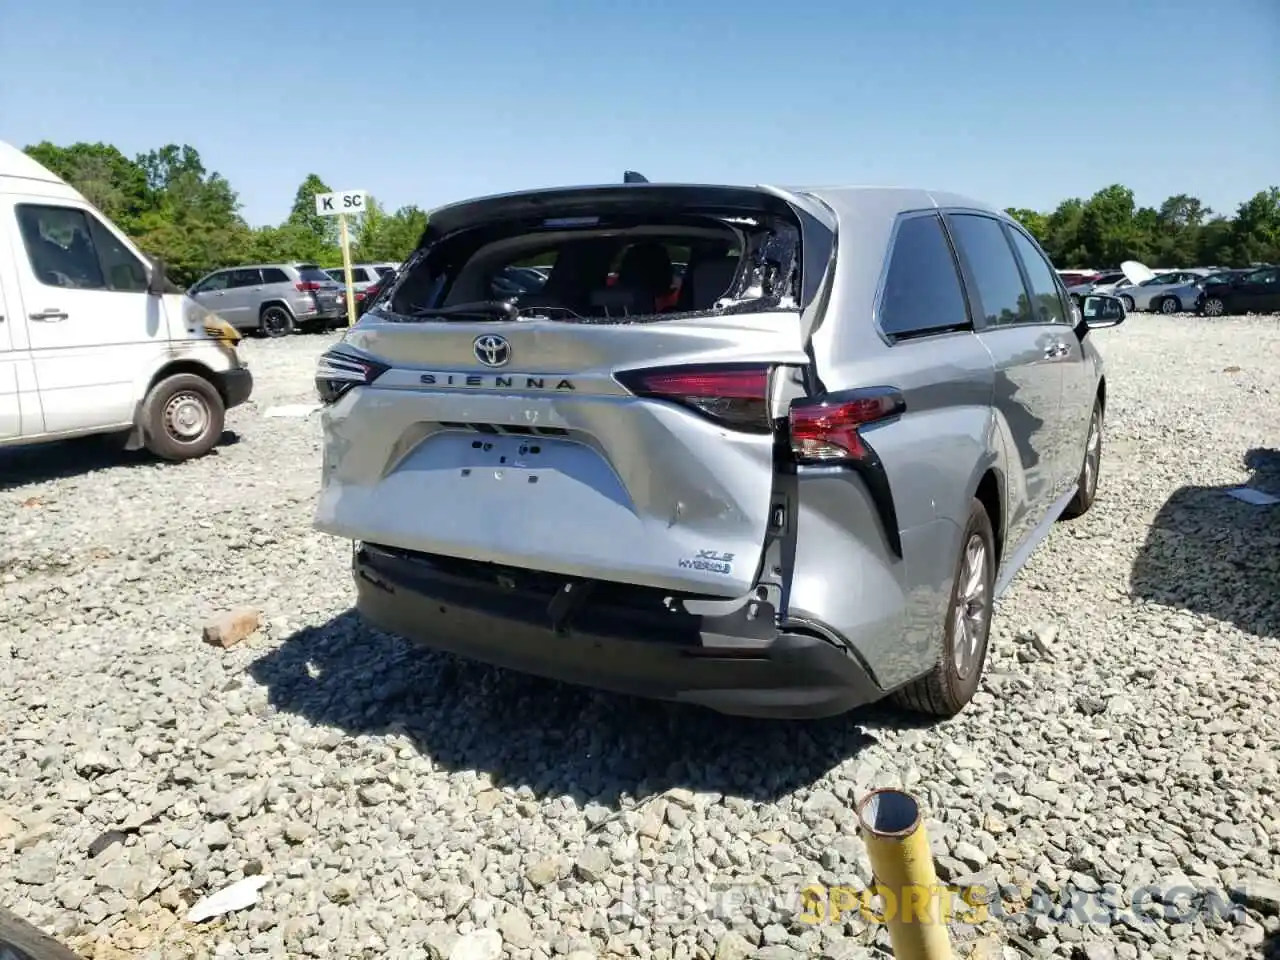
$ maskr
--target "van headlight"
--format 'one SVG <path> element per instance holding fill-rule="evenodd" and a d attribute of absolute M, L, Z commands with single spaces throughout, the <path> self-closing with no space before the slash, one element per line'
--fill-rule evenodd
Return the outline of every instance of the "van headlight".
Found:
<path fill-rule="evenodd" d="M 220 317 L 213 314 L 203 319 L 203 328 L 206 335 L 213 339 L 224 341 L 233 345 L 237 344 L 242 338 L 240 333 L 231 325 Z"/>

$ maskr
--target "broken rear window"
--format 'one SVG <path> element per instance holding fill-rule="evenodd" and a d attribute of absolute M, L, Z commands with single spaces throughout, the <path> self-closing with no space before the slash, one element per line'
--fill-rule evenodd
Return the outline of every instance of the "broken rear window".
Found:
<path fill-rule="evenodd" d="M 679 210 L 664 216 L 619 213 L 606 216 L 546 217 L 486 224 L 444 236 L 413 262 L 388 308 L 405 317 L 431 317 L 436 310 L 463 317 L 468 304 L 484 314 L 483 304 L 499 301 L 511 305 L 493 315 L 543 316 L 561 320 L 595 322 L 663 318 L 679 314 L 726 311 L 798 309 L 800 239 L 796 224 L 779 216 L 729 217 Z"/>

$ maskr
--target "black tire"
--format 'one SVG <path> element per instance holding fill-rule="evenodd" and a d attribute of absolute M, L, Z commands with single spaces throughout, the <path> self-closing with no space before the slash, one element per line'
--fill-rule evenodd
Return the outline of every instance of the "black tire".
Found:
<path fill-rule="evenodd" d="M 1205 299 L 1201 311 L 1204 316 L 1213 317 L 1218 317 L 1226 315 L 1226 304 L 1221 298 L 1215 297 Z"/>
<path fill-rule="evenodd" d="M 1120 297 L 1126 313 L 1130 313 L 1134 312 L 1135 304 L 1132 298 L 1127 295 L 1122 295 Z"/>
<path fill-rule="evenodd" d="M 1180 301 L 1175 295 L 1162 298 L 1158 306 L 1159 312 L 1163 314 L 1168 315 L 1181 312 L 1182 308 Z"/>
<path fill-rule="evenodd" d="M 1100 470 L 1103 447 L 1104 411 L 1100 401 L 1096 401 L 1091 416 L 1083 463 L 1078 477 L 1076 494 L 1063 511 L 1062 518 L 1071 519 L 1081 516 L 1089 510 L 1094 503 Z"/>
<path fill-rule="evenodd" d="M 225 405 L 219 393 L 209 381 L 195 374 L 179 373 L 166 378 L 154 386 L 144 401 L 141 413 L 141 424 L 147 449 L 158 457 L 173 461 L 187 460 L 202 456 L 209 452 L 221 437 L 225 420 Z"/>
<path fill-rule="evenodd" d="M 263 336 L 270 338 L 277 338 L 287 336 L 294 331 L 294 319 L 288 310 L 278 305 L 268 305 L 262 309 L 260 316 L 260 330 Z"/>
<path fill-rule="evenodd" d="M 941 648 L 931 672 L 894 693 L 893 698 L 899 705 L 918 712 L 943 717 L 953 717 L 967 705 L 977 690 L 986 664 L 994 597 L 996 562 L 995 539 L 990 519 L 982 503 L 975 498 L 971 502 L 956 564 L 951 593 L 941 635 Z M 982 559 L 973 567 L 980 568 L 980 607 L 975 611 L 972 602 L 963 620 L 975 633 L 965 635 L 972 638 L 964 653 L 958 648 L 956 634 L 960 601 L 966 586 L 966 572 L 972 562 L 970 553 L 975 543 L 982 545 Z"/>

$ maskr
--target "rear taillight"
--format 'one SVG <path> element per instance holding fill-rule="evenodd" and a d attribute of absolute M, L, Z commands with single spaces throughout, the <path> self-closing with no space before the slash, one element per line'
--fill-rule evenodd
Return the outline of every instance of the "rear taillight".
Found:
<path fill-rule="evenodd" d="M 718 423 L 739 430 L 764 433 L 770 430 L 768 407 L 770 368 L 766 365 L 718 365 L 661 368 L 630 371 L 617 374 L 619 382 L 636 396 L 672 402 L 693 410 Z"/>
<path fill-rule="evenodd" d="M 865 459 L 870 453 L 859 432 L 861 428 L 898 416 L 905 410 L 905 402 L 900 392 L 890 387 L 874 387 L 850 391 L 816 401 L 793 402 L 789 416 L 790 447 L 796 460 L 803 463 L 826 463 Z"/>
<path fill-rule="evenodd" d="M 319 359 L 315 379 L 317 393 L 322 403 L 331 405 L 355 387 L 369 385 L 389 369 L 387 365 L 367 357 L 357 355 L 336 347 L 325 352 Z"/>
<path fill-rule="evenodd" d="M 313 292 L 321 290 L 321 284 L 313 281 L 302 281 L 295 284 L 296 289 L 301 292 Z"/>

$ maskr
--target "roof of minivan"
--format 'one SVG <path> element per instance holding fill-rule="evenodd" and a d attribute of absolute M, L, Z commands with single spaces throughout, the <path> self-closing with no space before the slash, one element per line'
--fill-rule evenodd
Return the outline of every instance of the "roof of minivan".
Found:
<path fill-rule="evenodd" d="M 63 180 L 19 149 L 6 142 L 0 141 L 0 177 L 15 177 L 59 184 L 64 184 Z"/>

